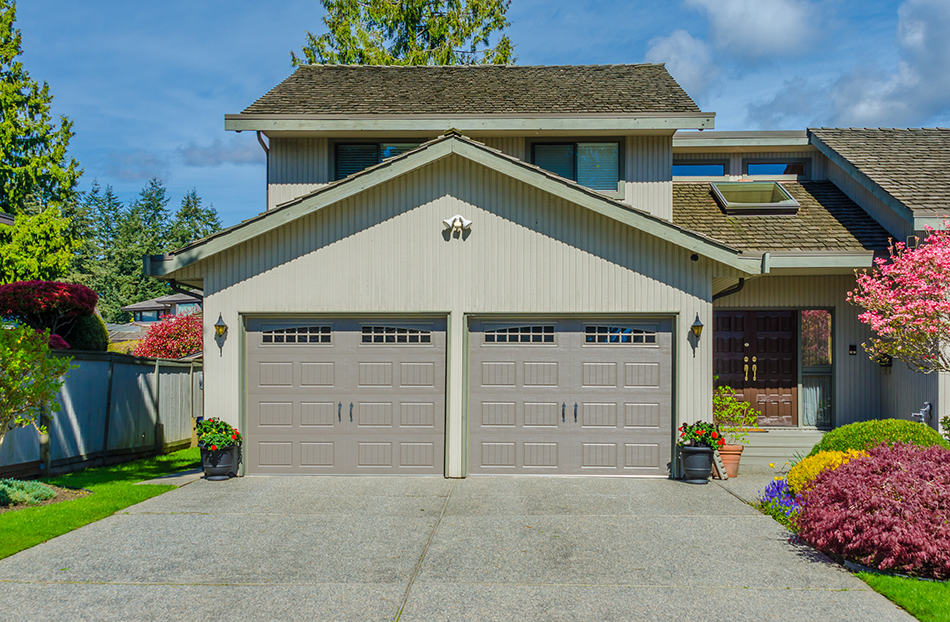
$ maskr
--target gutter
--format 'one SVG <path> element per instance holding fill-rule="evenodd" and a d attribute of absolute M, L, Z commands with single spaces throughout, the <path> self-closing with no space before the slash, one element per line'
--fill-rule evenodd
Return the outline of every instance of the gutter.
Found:
<path fill-rule="evenodd" d="M 739 292 L 744 288 L 746 279 L 744 278 L 739 278 L 737 283 L 717 293 L 712 296 L 712 301 L 714 302 L 719 299 Z"/>

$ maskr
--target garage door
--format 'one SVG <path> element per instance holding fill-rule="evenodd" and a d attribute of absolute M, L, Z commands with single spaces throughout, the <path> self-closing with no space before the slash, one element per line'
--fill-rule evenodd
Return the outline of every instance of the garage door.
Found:
<path fill-rule="evenodd" d="M 670 461 L 672 411 L 671 406 L 671 321 L 544 320 L 520 322 L 471 320 L 470 473 L 533 473 L 667 476 Z"/>
<path fill-rule="evenodd" d="M 364 319 L 302 319 L 286 320 L 248 320 L 246 443 L 249 473 L 370 474 L 399 473 L 442 473 L 444 448 L 445 320 L 415 321 Z"/>

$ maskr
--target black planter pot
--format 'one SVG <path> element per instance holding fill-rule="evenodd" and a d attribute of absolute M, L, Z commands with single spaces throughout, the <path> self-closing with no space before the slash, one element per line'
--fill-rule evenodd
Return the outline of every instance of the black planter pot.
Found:
<path fill-rule="evenodd" d="M 202 466 L 206 479 L 214 481 L 227 479 L 236 476 L 240 462 L 240 445 L 235 445 L 224 449 L 212 450 L 206 447 L 200 447 Z"/>
<path fill-rule="evenodd" d="M 684 474 L 683 478 L 687 483 L 702 484 L 706 484 L 711 474 L 713 457 L 713 450 L 705 446 L 681 446 L 680 452 Z"/>

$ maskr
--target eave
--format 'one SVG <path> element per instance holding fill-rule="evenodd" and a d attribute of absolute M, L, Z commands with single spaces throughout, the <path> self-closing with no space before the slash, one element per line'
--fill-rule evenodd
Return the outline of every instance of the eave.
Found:
<path fill-rule="evenodd" d="M 463 133 L 507 132 L 524 134 L 581 132 L 620 133 L 626 132 L 692 129 L 710 129 L 714 127 L 715 113 L 696 112 L 666 113 L 562 115 L 344 115 L 256 114 L 225 114 L 225 129 L 235 131 L 261 131 L 267 133 L 287 132 L 321 134 L 355 132 L 397 132 L 441 133 L 451 128 Z"/>

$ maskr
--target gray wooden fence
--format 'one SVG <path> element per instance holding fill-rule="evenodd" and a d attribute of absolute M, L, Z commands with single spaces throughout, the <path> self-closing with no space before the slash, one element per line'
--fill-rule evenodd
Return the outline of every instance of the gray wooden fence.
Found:
<path fill-rule="evenodd" d="M 121 354 L 70 351 L 75 367 L 68 372 L 57 399 L 61 407 L 48 421 L 48 433 L 44 439 L 32 428 L 15 429 L 8 433 L 0 449 L 0 475 L 23 477 L 65 472 L 99 464 L 106 464 L 187 446 L 191 441 L 193 419 L 201 416 L 203 411 L 202 370 L 201 363 L 135 357 Z"/>

